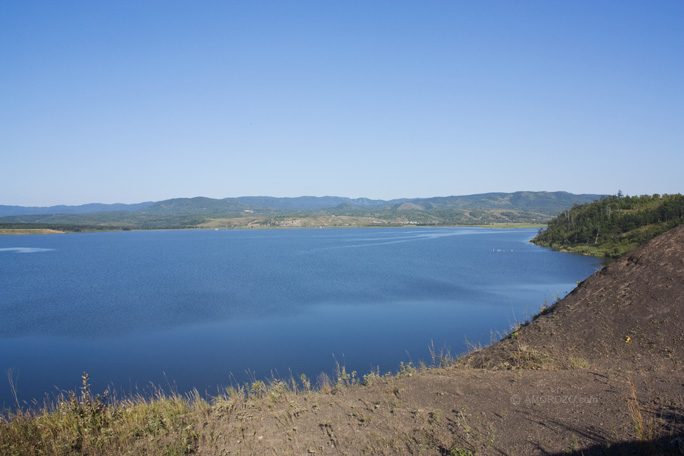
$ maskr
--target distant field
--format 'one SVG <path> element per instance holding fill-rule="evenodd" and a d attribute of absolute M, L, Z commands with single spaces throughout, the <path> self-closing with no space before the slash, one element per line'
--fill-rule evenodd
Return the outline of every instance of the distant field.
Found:
<path fill-rule="evenodd" d="M 212 219 L 196 227 L 202 229 L 246 229 L 250 228 L 265 229 L 292 228 L 357 228 L 380 227 L 402 227 L 421 226 L 414 223 L 398 222 L 369 218 L 350 217 L 340 216 L 312 217 L 271 219 L 259 218 L 250 219 L 238 218 Z M 47 234 L 65 234 L 73 230 L 65 231 L 43 228 L 39 229 L 21 228 L 0 228 L 0 235 L 24 235 Z M 493 229 L 518 228 L 544 228 L 545 224 L 523 223 L 494 223 L 481 225 L 461 224 L 443 224 L 438 226 L 474 226 Z M 119 231 L 120 228 L 107 229 L 102 227 L 92 230 L 79 228 L 78 232 L 101 231 Z M 170 228 L 174 229 L 184 229 L 182 228 Z"/>
<path fill-rule="evenodd" d="M 488 228 L 493 228 L 497 229 L 506 228 L 545 228 L 547 224 L 523 223 L 493 223 L 495 224 L 481 225 L 481 227 Z"/>
<path fill-rule="evenodd" d="M 66 232 L 57 230 L 47 229 L 0 229 L 0 235 L 17 235 L 40 234 L 63 234 Z"/>

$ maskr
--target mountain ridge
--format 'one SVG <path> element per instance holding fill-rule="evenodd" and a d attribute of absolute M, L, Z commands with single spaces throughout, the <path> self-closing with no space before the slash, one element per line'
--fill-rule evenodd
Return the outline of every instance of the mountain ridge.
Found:
<path fill-rule="evenodd" d="M 593 194 L 574 194 L 562 191 L 546 192 L 520 191 L 516 192 L 494 192 L 478 194 L 443 196 L 424 198 L 400 198 L 388 200 L 331 196 L 305 196 L 293 197 L 247 196 L 222 198 L 194 197 L 175 198 L 158 201 L 150 201 L 130 204 L 118 203 L 111 204 L 91 203 L 80 205 L 32 206 L 0 205 L 0 217 L 31 215 L 84 214 L 99 212 L 146 212 L 167 213 L 173 208 L 187 210 L 191 213 L 199 212 L 197 204 L 208 204 L 216 208 L 235 210 L 263 209 L 280 210 L 317 210 L 332 209 L 344 205 L 356 208 L 388 208 L 397 207 L 404 203 L 410 203 L 423 210 L 440 209 L 497 208 L 517 207 L 515 203 L 526 198 L 530 200 L 537 199 L 542 196 L 552 200 L 558 200 L 562 204 L 579 199 L 583 201 L 591 201 L 605 195 Z M 556 215 L 556 211 L 547 215 Z"/>
<path fill-rule="evenodd" d="M 0 217 L 9 216 L 32 215 L 54 214 L 58 213 L 69 214 L 76 214 L 98 212 L 131 211 L 137 211 L 148 207 L 155 203 L 151 202 L 131 203 L 133 204 L 119 203 L 108 204 L 102 203 L 90 203 L 78 205 L 31 206 L 7 205 L 0 205 Z"/>
<path fill-rule="evenodd" d="M 0 228 L 11 234 L 28 229 L 44 229 L 70 232 L 151 229 L 217 229 L 359 227 L 396 226 L 462 226 L 524 223 L 538 225 L 544 223 L 553 216 L 576 205 L 599 199 L 600 195 L 577 195 L 565 192 L 515 192 L 443 197 L 385 200 L 373 200 L 365 198 L 325 197 L 306 196 L 293 198 L 259 197 L 243 197 L 218 199 L 205 197 L 177 198 L 130 207 L 93 205 L 74 207 L 60 213 L 52 213 L 49 209 L 33 211 L 41 213 L 2 216 L 2 206 L 0 206 Z M 63 210 L 65 206 L 57 206 L 55 210 Z M 95 212 L 78 212 L 101 209 Z"/>

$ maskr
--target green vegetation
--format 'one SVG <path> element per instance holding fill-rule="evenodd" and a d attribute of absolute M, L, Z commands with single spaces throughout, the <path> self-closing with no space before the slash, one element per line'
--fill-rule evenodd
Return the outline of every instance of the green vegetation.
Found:
<path fill-rule="evenodd" d="M 18 214 L 0 217 L 0 229 L 50 229 L 68 232 L 162 229 L 232 229 L 313 227 L 437 226 L 509 226 L 515 224 L 543 224 L 553 215 L 576 204 L 592 201 L 599 195 L 575 195 L 563 192 L 516 192 L 389 201 L 327 197 L 316 198 L 312 197 L 289 198 L 247 197 L 230 199 L 182 198 L 135 206 L 129 210 L 102 210 L 102 205 L 93 205 L 97 212 L 73 212 L 89 210 L 87 208 L 57 206 L 54 210 L 63 212 L 50 213 L 50 208 L 37 208 L 31 213 L 31 208 L 5 207 L 5 213 Z"/>
<path fill-rule="evenodd" d="M 680 194 L 662 195 L 623 196 L 619 191 L 616 196 L 608 196 L 589 204 L 577 205 L 568 210 L 562 212 L 548 222 L 548 229 L 541 231 L 533 240 L 535 244 L 560 250 L 597 256 L 616 258 L 630 251 L 669 229 L 684 223 L 684 196 Z"/>

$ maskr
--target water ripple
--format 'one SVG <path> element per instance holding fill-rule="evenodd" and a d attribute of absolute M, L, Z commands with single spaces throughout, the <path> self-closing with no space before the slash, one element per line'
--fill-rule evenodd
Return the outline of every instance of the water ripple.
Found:
<path fill-rule="evenodd" d="M 25 253 L 23 254 L 32 253 L 36 253 L 52 251 L 55 249 L 38 248 L 24 247 L 13 247 L 11 248 L 0 248 L 0 252 L 4 252 Z"/>

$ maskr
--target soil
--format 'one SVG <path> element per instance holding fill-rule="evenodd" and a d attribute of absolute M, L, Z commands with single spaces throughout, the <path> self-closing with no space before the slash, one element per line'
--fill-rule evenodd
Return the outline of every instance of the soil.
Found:
<path fill-rule="evenodd" d="M 298 455 L 415 454 L 437 455 L 684 454 L 684 226 L 680 226 L 644 245 L 585 280 L 573 292 L 499 342 L 466 355 L 448 367 L 424 369 L 407 368 L 399 376 L 375 378 L 368 384 L 344 387 L 324 387 L 322 392 L 280 394 L 276 386 L 260 398 L 229 401 L 212 407 L 203 423 L 199 423 L 196 451 L 201 454 L 294 454 Z"/>

